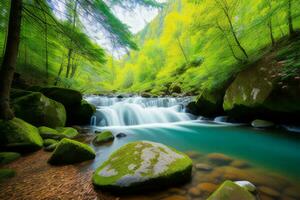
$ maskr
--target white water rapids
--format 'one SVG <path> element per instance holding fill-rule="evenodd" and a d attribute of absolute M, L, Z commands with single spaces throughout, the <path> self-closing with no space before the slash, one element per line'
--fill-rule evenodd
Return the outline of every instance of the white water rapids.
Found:
<path fill-rule="evenodd" d="M 195 119 L 194 116 L 185 112 L 185 105 L 191 101 L 191 97 L 175 98 L 170 97 L 154 98 L 133 97 L 123 98 L 100 96 L 88 96 L 84 98 L 90 103 L 96 106 L 97 110 L 91 121 L 91 126 L 125 126 L 146 124 L 155 123 L 166 123 L 173 122 L 186 121 Z"/>

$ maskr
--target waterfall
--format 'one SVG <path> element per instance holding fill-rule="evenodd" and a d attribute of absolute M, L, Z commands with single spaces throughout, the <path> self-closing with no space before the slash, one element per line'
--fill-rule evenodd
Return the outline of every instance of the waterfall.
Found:
<path fill-rule="evenodd" d="M 195 119 L 193 115 L 185 113 L 185 106 L 191 101 L 191 97 L 174 98 L 170 97 L 157 98 L 153 98 L 133 97 L 123 98 L 100 96 L 88 96 L 84 98 L 90 103 L 96 106 L 97 110 L 91 120 L 91 125 L 102 126 L 122 126 L 135 125 L 155 123 L 164 123 L 184 121 Z"/>

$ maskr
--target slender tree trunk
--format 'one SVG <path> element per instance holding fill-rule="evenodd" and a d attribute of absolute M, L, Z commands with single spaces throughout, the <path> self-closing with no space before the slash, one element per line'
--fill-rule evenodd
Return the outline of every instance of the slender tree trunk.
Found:
<path fill-rule="evenodd" d="M 230 26 L 230 30 L 232 34 L 237 45 L 242 52 L 246 58 L 247 59 L 248 59 L 248 55 L 246 51 L 243 47 L 238 39 L 238 38 L 235 31 L 231 20 L 229 14 L 228 16 L 228 12 L 225 10 L 223 10 L 225 14 Z"/>
<path fill-rule="evenodd" d="M 183 55 L 185 59 L 186 63 L 189 63 L 189 60 L 184 50 L 179 38 L 177 36 L 176 38 L 178 43 Z"/>
<path fill-rule="evenodd" d="M 54 84 L 56 86 L 57 85 L 60 78 L 60 76 L 63 70 L 63 62 L 64 60 L 62 56 L 62 60 L 59 71 Z"/>
<path fill-rule="evenodd" d="M 288 18 L 289 32 L 289 33 L 291 37 L 294 33 L 293 23 L 292 14 L 292 0 L 288 0 Z"/>
<path fill-rule="evenodd" d="M 21 22 L 22 8 L 22 0 L 11 0 L 10 14 L 9 17 L 8 32 L 7 37 L 6 48 L 1 67 L 0 74 L 0 119 L 11 120 L 14 116 L 14 115 L 10 107 L 10 91 L 13 78 L 16 67 L 17 58 L 19 45 L 20 35 Z"/>
<path fill-rule="evenodd" d="M 272 20 L 270 19 L 268 23 L 269 30 L 270 34 L 270 38 L 271 40 L 272 46 L 275 46 L 275 41 L 274 37 L 273 32 Z"/>
<path fill-rule="evenodd" d="M 64 77 L 68 78 L 69 76 L 71 64 L 71 58 L 73 49 L 72 51 L 71 47 L 68 51 L 68 60 L 67 65 L 66 76 Z"/>
<path fill-rule="evenodd" d="M 45 21 L 44 28 L 45 33 L 44 37 L 45 43 L 45 60 L 46 74 L 46 78 L 48 81 L 49 73 L 49 69 L 48 54 L 48 30 L 47 19 L 45 14 L 44 12 L 44 17 Z"/>

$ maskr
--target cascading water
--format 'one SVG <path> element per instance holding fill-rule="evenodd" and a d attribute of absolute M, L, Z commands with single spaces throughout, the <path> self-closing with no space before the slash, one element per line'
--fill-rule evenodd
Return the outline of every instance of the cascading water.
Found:
<path fill-rule="evenodd" d="M 101 96 L 88 96 L 84 98 L 90 103 L 93 104 L 97 107 L 97 111 L 91 120 L 91 126 L 122 126 L 135 125 L 155 123 L 163 123 L 185 121 L 191 120 L 195 118 L 194 116 L 185 112 L 185 105 L 191 101 L 191 97 L 175 98 L 170 97 L 156 98 L 131 97 L 125 98 L 109 97 Z"/>

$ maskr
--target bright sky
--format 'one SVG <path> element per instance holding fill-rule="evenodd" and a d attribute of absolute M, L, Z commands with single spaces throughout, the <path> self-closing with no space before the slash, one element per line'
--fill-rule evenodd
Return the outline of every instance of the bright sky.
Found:
<path fill-rule="evenodd" d="M 156 17 L 158 13 L 157 9 L 146 8 L 142 6 L 138 6 L 133 10 L 129 11 L 118 6 L 114 6 L 112 9 L 113 13 L 124 23 L 129 26 L 129 30 L 134 34 L 140 31 L 150 22 Z M 91 24 L 89 20 L 82 17 L 79 18 L 84 25 L 87 33 L 90 37 L 107 50 L 115 56 L 120 56 L 126 52 L 113 52 L 112 47 L 112 42 L 105 38 L 104 33 Z M 50 0 L 55 8 L 54 12 L 58 18 L 65 19 L 65 6 L 64 1 L 60 0 Z M 159 2 L 165 2 L 168 0 L 156 0 Z"/>

